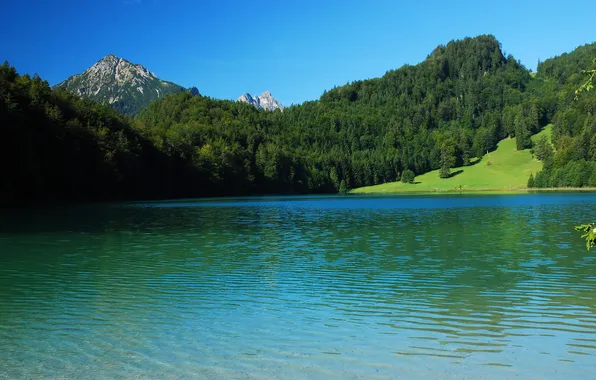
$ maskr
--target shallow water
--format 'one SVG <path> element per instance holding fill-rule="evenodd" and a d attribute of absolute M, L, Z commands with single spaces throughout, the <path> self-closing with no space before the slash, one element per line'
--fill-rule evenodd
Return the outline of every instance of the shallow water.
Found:
<path fill-rule="evenodd" d="M 595 220 L 595 194 L 542 194 L 505 196 L 297 197 L 134 203 L 5 211 L 0 217 L 0 379 L 46 378 L 89 379 L 295 378 L 498 379 L 517 377 L 527 379 L 596 379 L 596 252 L 587 252 L 573 225 Z"/>

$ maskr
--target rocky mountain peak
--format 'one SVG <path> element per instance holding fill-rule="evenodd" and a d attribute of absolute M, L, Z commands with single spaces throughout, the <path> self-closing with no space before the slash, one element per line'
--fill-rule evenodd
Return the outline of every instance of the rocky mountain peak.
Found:
<path fill-rule="evenodd" d="M 145 107 L 152 101 L 171 93 L 185 91 L 186 89 L 173 83 L 161 80 L 157 76 L 142 65 L 132 63 L 113 54 L 109 54 L 98 61 L 82 73 L 70 77 L 56 86 L 67 90 L 77 95 L 107 104 L 124 114 L 133 115 Z"/>
<path fill-rule="evenodd" d="M 254 99 L 251 94 L 247 93 L 245 93 L 241 95 L 237 100 L 238 101 L 249 103 L 253 104 L 251 103 L 255 100 Z"/>
<path fill-rule="evenodd" d="M 278 109 L 282 110 L 286 108 L 278 101 L 273 97 L 269 91 L 265 91 L 259 96 L 253 96 L 248 93 L 243 94 L 236 100 L 240 102 L 244 102 L 252 105 L 259 109 L 271 111 Z"/>
<path fill-rule="evenodd" d="M 120 58 L 113 54 L 108 54 L 97 62 L 97 63 L 106 62 L 108 63 L 117 62 L 121 59 Z"/>

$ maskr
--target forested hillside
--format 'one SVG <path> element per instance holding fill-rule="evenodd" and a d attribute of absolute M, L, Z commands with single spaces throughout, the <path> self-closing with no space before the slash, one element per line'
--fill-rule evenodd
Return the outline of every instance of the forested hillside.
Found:
<path fill-rule="evenodd" d="M 574 90 L 585 78 L 581 73 L 596 55 L 594 45 L 582 47 L 571 53 L 541 63 L 535 78 L 511 56 L 504 56 L 498 41 L 490 35 L 450 42 L 438 47 L 420 64 L 389 71 L 381 78 L 354 82 L 325 92 L 320 99 L 291 107 L 283 111 L 265 112 L 246 104 L 181 93 L 170 95 L 151 104 L 134 119 L 123 117 L 103 106 L 77 98 L 61 90 L 51 90 L 46 82 L 37 77 L 20 76 L 6 63 L 0 70 L 0 144 L 3 175 L 0 181 L 0 192 L 4 200 L 157 198 L 278 193 L 323 193 L 398 180 L 404 171 L 411 170 L 417 175 L 439 168 L 441 177 L 449 177 L 451 167 L 469 164 L 470 159 L 494 150 L 500 140 L 508 136 L 515 137 L 517 150 L 532 146 L 530 136 L 552 121 L 556 155 L 548 143 L 543 141 L 534 148 L 535 155 L 545 162 L 545 170 L 532 179 L 531 186 L 588 186 L 596 157 L 596 132 L 593 119 L 594 93 L 586 93 L 574 102 Z M 578 181 L 560 180 L 572 169 L 584 176 Z"/>
<path fill-rule="evenodd" d="M 587 79 L 587 75 L 581 71 L 596 68 L 593 62 L 596 57 L 596 43 L 577 48 L 573 52 L 549 59 L 539 64 L 534 85 L 531 92 L 533 97 L 540 101 L 553 124 L 552 140 L 554 144 L 554 151 L 550 145 L 538 144 L 535 149 L 537 154 L 544 161 L 544 169 L 528 184 L 536 187 L 581 187 L 585 186 L 596 187 L 596 120 L 594 116 L 596 109 L 596 92 L 589 91 L 576 96 L 576 91 Z"/>
<path fill-rule="evenodd" d="M 319 100 L 292 107 L 283 112 L 255 113 L 230 103 L 177 95 L 153 104 L 137 117 L 138 126 L 161 148 L 206 172 L 211 172 L 214 183 L 232 173 L 238 182 L 259 192 L 331 192 L 339 190 L 342 180 L 347 187 L 357 187 L 397 180 L 406 168 L 418 174 L 442 167 L 447 177 L 452 166 L 469 163 L 470 158 L 494 149 L 498 141 L 508 135 L 517 135 L 520 148 L 529 147 L 531 134 L 538 131 L 543 116 L 536 104 L 525 101 L 524 91 L 531 79 L 529 72 L 511 57 L 504 57 L 497 41 L 490 35 L 450 43 L 434 50 L 423 63 L 388 72 L 382 78 L 355 82 L 326 92 Z"/>
<path fill-rule="evenodd" d="M 6 63 L 0 67 L 0 177 L 0 203 L 15 201 L 48 200 L 90 200 L 155 197 L 178 194 L 170 188 L 179 170 L 168 157 L 155 148 L 149 141 L 131 128 L 130 119 L 123 117 L 107 107 L 94 102 L 82 100 L 63 90 L 51 90 L 47 82 L 36 76 L 18 75 L 14 68 Z"/>

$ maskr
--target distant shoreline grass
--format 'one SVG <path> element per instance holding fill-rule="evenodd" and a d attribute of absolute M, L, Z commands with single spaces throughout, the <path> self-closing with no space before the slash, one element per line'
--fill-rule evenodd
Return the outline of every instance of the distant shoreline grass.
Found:
<path fill-rule="evenodd" d="M 380 195 L 384 194 L 391 195 L 407 194 L 416 195 L 432 195 L 455 194 L 525 194 L 547 192 L 596 192 L 596 187 L 569 187 L 547 188 L 533 188 L 521 187 L 519 188 L 497 188 L 449 189 L 440 189 L 435 191 L 423 190 L 403 190 L 391 192 L 360 191 L 356 192 L 351 192 L 348 194 L 359 195 Z"/>
<path fill-rule="evenodd" d="M 527 188 L 528 178 L 542 169 L 543 163 L 532 156 L 530 149 L 517 151 L 515 138 L 506 138 L 498 143 L 496 150 L 488 153 L 479 159 L 472 160 L 471 165 L 453 168 L 451 178 L 441 178 L 438 169 L 416 176 L 413 183 L 392 182 L 371 186 L 352 189 L 349 193 L 356 194 L 392 194 L 421 193 L 431 194 L 485 192 L 494 193 L 498 192 L 503 193 L 538 191 L 574 191 L 569 188 L 552 190 Z M 544 136 L 550 139 L 552 131 L 552 126 L 548 125 L 540 132 L 532 137 L 533 142 Z"/>

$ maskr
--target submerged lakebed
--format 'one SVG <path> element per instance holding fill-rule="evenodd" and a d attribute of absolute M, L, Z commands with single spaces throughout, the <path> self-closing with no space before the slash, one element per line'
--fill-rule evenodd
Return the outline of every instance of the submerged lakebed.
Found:
<path fill-rule="evenodd" d="M 583 379 L 596 378 L 596 251 L 588 252 L 573 225 L 596 220 L 596 194 L 554 194 L 413 196 L 281 197 L 149 202 L 73 206 L 3 212 L 0 218 L 0 379 L 38 378 L 145 379 L 235 378 L 342 378 L 449 379 L 472 378 Z"/>

